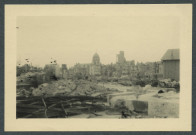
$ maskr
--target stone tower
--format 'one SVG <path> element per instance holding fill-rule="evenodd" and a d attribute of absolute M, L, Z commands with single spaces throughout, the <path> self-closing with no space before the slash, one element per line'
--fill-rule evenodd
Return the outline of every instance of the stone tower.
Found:
<path fill-rule="evenodd" d="M 92 64 L 97 65 L 101 64 L 100 63 L 100 58 L 98 54 L 96 53 L 93 55 Z"/>

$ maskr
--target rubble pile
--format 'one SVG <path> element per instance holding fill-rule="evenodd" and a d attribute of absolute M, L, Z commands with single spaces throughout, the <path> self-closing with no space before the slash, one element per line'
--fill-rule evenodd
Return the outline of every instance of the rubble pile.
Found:
<path fill-rule="evenodd" d="M 35 75 L 34 73 L 28 72 L 29 73 L 21 74 L 21 75 L 17 77 L 17 82 L 20 82 L 27 81 L 29 77 L 31 77 Z"/>
<path fill-rule="evenodd" d="M 17 96 L 23 96 L 28 97 L 32 95 L 32 92 L 34 88 L 31 87 L 30 90 L 22 89 L 17 89 Z"/>
<path fill-rule="evenodd" d="M 45 74 L 43 72 L 39 73 L 41 72 L 26 72 L 28 73 L 24 73 L 17 77 L 17 83 L 26 83 L 24 82 L 29 83 L 27 82 L 31 81 L 35 79 L 38 79 L 38 76 L 41 76 Z"/>
<path fill-rule="evenodd" d="M 163 87 L 177 88 L 180 86 L 180 83 L 176 81 L 169 78 L 168 79 L 164 79 L 159 81 L 160 86 Z"/>
<path fill-rule="evenodd" d="M 48 96 L 90 96 L 94 95 L 98 96 L 99 94 L 103 94 L 107 92 L 107 89 L 102 86 L 98 85 L 95 83 L 83 80 L 76 81 L 66 80 L 60 80 L 58 81 L 54 81 L 50 83 L 45 83 L 38 86 L 38 88 L 33 89 L 32 94 L 34 96 L 39 96 L 43 95 Z"/>
<path fill-rule="evenodd" d="M 130 87 L 127 89 L 127 92 L 134 92 L 140 94 L 144 94 L 157 90 L 157 87 L 152 87 L 151 85 L 147 85 L 144 87 L 142 87 L 138 85 L 134 85 Z"/>

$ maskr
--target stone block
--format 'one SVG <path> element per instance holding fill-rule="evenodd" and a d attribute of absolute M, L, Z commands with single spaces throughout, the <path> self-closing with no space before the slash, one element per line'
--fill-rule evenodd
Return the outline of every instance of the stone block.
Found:
<path fill-rule="evenodd" d="M 148 111 L 148 102 L 146 101 L 133 100 L 132 102 L 134 109 L 134 111 L 143 113 L 147 113 Z"/>
<path fill-rule="evenodd" d="M 126 105 L 127 109 L 131 110 L 129 111 L 134 111 L 142 113 L 147 113 L 148 109 L 148 102 L 147 101 L 133 100 L 126 100 Z"/>
<path fill-rule="evenodd" d="M 178 118 L 179 116 L 179 104 L 177 103 L 169 102 L 157 101 L 159 102 L 154 102 L 150 101 L 152 102 L 148 102 L 148 114 L 149 116 L 158 117 L 167 117 Z"/>

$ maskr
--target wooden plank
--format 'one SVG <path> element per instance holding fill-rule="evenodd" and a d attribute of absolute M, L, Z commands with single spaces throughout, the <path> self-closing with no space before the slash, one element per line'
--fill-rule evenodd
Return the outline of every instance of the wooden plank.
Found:
<path fill-rule="evenodd" d="M 38 109 L 41 109 L 45 107 L 40 105 L 24 104 L 17 104 L 17 109 L 18 107 L 21 108 L 29 108 L 36 109 L 34 108 Z"/>
<path fill-rule="evenodd" d="M 25 116 L 22 118 L 28 118 L 32 116 L 32 115 L 41 111 L 44 111 L 46 109 L 42 108 L 44 109 L 40 109 L 36 111 L 31 113 L 31 114 Z M 57 105 L 58 104 L 52 104 L 52 105 L 47 108 L 49 109 Z"/>
<path fill-rule="evenodd" d="M 36 109 L 34 109 L 30 108 L 32 109 L 26 108 L 17 108 L 17 113 L 27 113 L 31 114 L 33 112 L 38 110 Z"/>

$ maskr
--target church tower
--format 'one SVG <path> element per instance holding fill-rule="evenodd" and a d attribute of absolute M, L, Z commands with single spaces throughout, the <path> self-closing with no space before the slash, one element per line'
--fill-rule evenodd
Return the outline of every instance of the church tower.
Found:
<path fill-rule="evenodd" d="M 98 54 L 96 52 L 93 56 L 92 61 L 92 63 L 90 67 L 90 74 L 93 75 L 100 75 L 101 73 L 101 67 L 100 58 Z"/>
<path fill-rule="evenodd" d="M 97 65 L 101 64 L 100 63 L 100 58 L 98 54 L 96 53 L 93 55 L 92 64 Z"/>

